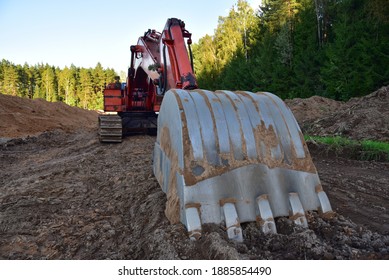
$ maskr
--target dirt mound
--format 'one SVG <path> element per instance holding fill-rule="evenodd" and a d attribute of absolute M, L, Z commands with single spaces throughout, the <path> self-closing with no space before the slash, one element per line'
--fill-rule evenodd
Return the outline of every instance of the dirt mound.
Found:
<path fill-rule="evenodd" d="M 285 100 L 285 102 L 289 107 L 292 111 L 301 128 L 304 130 L 305 128 L 310 126 L 313 122 L 339 110 L 344 106 L 344 102 L 334 100 L 319 96 L 313 96 L 305 99 L 299 98 Z"/>
<path fill-rule="evenodd" d="M 367 139 L 385 141 L 389 141 L 389 86 L 386 86 L 368 95 L 361 98 L 353 98 L 346 103 L 342 110 L 335 112 L 330 115 L 315 122 L 314 123 L 311 129 L 311 134 L 322 135 L 338 135 L 347 137 L 358 140 Z"/>
<path fill-rule="evenodd" d="M 301 99 L 287 100 L 286 102 L 292 110 L 304 133 L 321 136 L 336 135 L 358 140 L 365 139 L 384 141 L 389 141 L 389 86 L 385 86 L 374 92 L 366 96 L 359 98 L 354 98 L 345 103 L 331 100 L 317 96 L 306 99 Z"/>
<path fill-rule="evenodd" d="M 79 129 L 91 129 L 96 127 L 97 121 L 97 113 L 93 111 L 84 110 L 74 107 L 69 106 L 61 102 L 48 102 L 42 99 L 30 99 L 6 95 L 0 94 L 0 137 L 10 138 L 21 137 L 36 135 L 45 131 L 50 131 L 54 129 L 60 129 L 69 132 Z"/>

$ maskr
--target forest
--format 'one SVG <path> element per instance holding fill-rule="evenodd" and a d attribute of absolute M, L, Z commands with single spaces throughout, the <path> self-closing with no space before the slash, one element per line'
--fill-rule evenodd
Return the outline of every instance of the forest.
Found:
<path fill-rule="evenodd" d="M 193 46 L 194 66 L 200 88 L 211 90 L 223 89 L 228 90 L 269 91 L 283 98 L 307 97 L 318 95 L 338 100 L 347 100 L 353 97 L 365 95 L 389 83 L 389 6 L 386 0 L 263 0 L 261 6 L 254 9 L 244 0 L 238 0 L 225 17 L 219 17 L 218 24 L 213 34 L 204 36 Z M 62 101 L 70 105 L 88 109 L 102 109 L 102 93 L 105 84 L 113 81 L 116 74 L 113 69 L 104 69 L 99 62 L 95 68 L 80 68 L 73 65 L 62 69 L 47 64 L 29 65 L 16 65 L 4 59 L 0 63 L 0 93 L 31 98 L 41 98 L 51 101 Z"/>
<path fill-rule="evenodd" d="M 384 85 L 389 85 L 389 6 L 387 0 L 262 0 L 262 4 L 257 10 L 253 10 L 246 1 L 239 0 L 226 17 L 219 17 L 218 25 L 213 35 L 204 36 L 194 47 L 195 67 L 200 87 L 211 90 L 222 89 L 272 92 L 283 98 L 307 97 L 318 95 L 338 100 L 347 100 L 353 97 L 365 95 Z"/>
<path fill-rule="evenodd" d="M 41 98 L 50 101 L 62 101 L 69 105 L 87 109 L 102 109 L 103 99 L 103 91 L 106 83 L 113 82 L 116 75 L 114 69 L 104 69 L 99 62 L 94 68 L 80 68 L 73 65 L 62 69 L 46 64 L 38 64 L 33 66 L 26 63 L 23 66 L 14 64 L 4 59 L 0 63 L 0 93 L 29 98 Z"/>

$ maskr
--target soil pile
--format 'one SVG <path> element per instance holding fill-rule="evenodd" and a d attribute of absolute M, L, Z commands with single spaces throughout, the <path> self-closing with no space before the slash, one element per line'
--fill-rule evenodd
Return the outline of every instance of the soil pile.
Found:
<path fill-rule="evenodd" d="M 84 110 L 74 107 L 69 106 L 62 102 L 48 102 L 42 99 L 30 99 L 6 95 L 0 94 L 0 137 L 9 138 L 22 137 L 35 135 L 55 129 L 60 129 L 64 131 L 69 132 L 79 129 L 92 129 L 96 127 L 97 123 L 97 113 L 93 111 Z"/>
<path fill-rule="evenodd" d="M 331 136 L 338 135 L 357 140 L 366 139 L 384 141 L 389 141 L 389 86 L 385 86 L 374 92 L 366 96 L 359 98 L 353 98 L 345 103 L 332 100 L 317 96 L 306 99 L 297 99 L 285 101 L 292 110 L 304 133 L 312 135 L 326 136 L 331 135 Z"/>
<path fill-rule="evenodd" d="M 292 111 L 302 130 L 309 129 L 312 123 L 329 115 L 340 110 L 344 106 L 344 102 L 334 100 L 319 96 L 313 96 L 305 99 L 299 98 L 285 100 L 285 102 L 289 107 Z"/>
<path fill-rule="evenodd" d="M 389 86 L 386 86 L 368 95 L 361 98 L 355 98 L 351 99 L 345 104 L 346 106 L 342 109 L 314 122 L 311 128 L 311 133 L 318 135 L 338 135 L 347 137 L 358 140 L 363 139 L 367 139 L 385 141 L 389 141 Z"/>

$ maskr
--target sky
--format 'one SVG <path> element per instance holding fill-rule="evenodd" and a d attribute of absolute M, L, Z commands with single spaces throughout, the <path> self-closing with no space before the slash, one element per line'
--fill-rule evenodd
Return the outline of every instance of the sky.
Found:
<path fill-rule="evenodd" d="M 118 74 L 128 68 L 130 57 L 130 46 L 136 44 L 139 37 L 143 35 L 148 29 L 162 30 L 168 18 L 179 18 L 185 22 L 187 30 L 192 33 L 193 43 L 207 34 L 212 35 L 217 26 L 218 16 L 226 16 L 237 0 L 194 0 L 188 1 L 164 0 L 66 0 L 0 0 L 0 60 L 5 59 L 13 63 L 22 65 L 26 62 L 30 65 L 41 63 L 57 66 L 63 68 L 72 64 L 79 67 L 94 68 L 99 61 L 104 68 L 113 68 Z M 260 0 L 247 0 L 256 11 L 260 3 Z"/>

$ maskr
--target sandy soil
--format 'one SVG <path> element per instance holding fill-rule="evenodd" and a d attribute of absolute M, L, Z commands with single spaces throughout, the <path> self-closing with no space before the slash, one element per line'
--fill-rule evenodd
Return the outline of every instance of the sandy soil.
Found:
<path fill-rule="evenodd" d="M 84 128 L 88 129 L 95 128 L 96 124 L 97 113 L 93 111 L 84 110 L 74 107 L 69 106 L 62 102 L 48 102 L 42 99 L 36 99 L 32 100 L 24 98 L 0 94 L 0 137 L 9 139 L 14 138 L 38 135 L 46 131 L 50 131 L 55 129 L 59 129 L 66 132 L 72 132 L 80 128 Z"/>
<path fill-rule="evenodd" d="M 215 225 L 205 225 L 202 238 L 195 242 L 188 239 L 184 226 L 180 224 L 170 225 L 164 214 L 166 199 L 152 173 L 152 153 L 155 137 L 144 135 L 125 138 L 122 144 L 100 144 L 97 135 L 95 112 L 82 111 L 72 123 L 70 115 L 76 114 L 65 106 L 62 112 L 54 111 L 58 118 L 68 118 L 69 123 L 60 127 L 40 126 L 41 134 L 27 133 L 20 135 L 11 134 L 11 130 L 26 129 L 9 120 L 7 133 L 1 132 L 0 157 L 0 259 L 389 259 L 389 164 L 384 162 L 367 162 L 338 157 L 327 152 L 323 147 L 310 144 L 310 149 L 324 188 L 336 213 L 333 218 L 326 219 L 313 212 L 308 213 L 309 230 L 293 225 L 288 218 L 277 218 L 278 235 L 263 235 L 254 223 L 244 224 L 244 243 L 238 243 L 228 240 L 222 227 Z M 33 113 L 14 107 L 13 115 L 19 112 L 27 121 Z M 59 105 L 41 101 L 39 109 Z M 4 98 L 0 96 L 0 121 L 3 120 L 4 106 L 1 102 Z M 48 113 L 44 120 L 58 122 Z M 23 106 L 33 106 L 26 101 Z"/>

